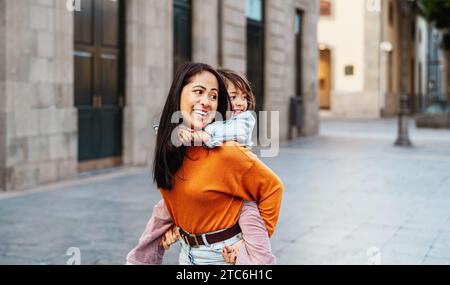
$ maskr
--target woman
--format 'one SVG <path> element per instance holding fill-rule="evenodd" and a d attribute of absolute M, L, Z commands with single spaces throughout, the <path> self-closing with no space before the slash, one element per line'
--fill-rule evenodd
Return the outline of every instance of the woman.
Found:
<path fill-rule="evenodd" d="M 221 252 L 224 246 L 230 246 L 243 239 L 237 224 L 244 199 L 257 202 L 259 210 L 270 236 L 274 230 L 278 217 L 283 186 L 278 177 L 253 154 L 250 149 L 233 142 L 226 142 L 223 147 L 209 150 L 203 147 L 176 147 L 172 141 L 174 131 L 180 123 L 191 129 L 203 129 L 212 122 L 218 112 L 224 119 L 227 108 L 227 93 L 225 85 L 218 73 L 206 64 L 186 63 L 179 68 L 165 104 L 159 125 L 154 165 L 154 179 L 160 189 L 169 214 L 174 222 L 180 229 L 182 240 L 182 248 L 179 260 L 180 264 L 226 264 Z M 182 122 L 172 122 L 172 114 L 181 112 Z"/>

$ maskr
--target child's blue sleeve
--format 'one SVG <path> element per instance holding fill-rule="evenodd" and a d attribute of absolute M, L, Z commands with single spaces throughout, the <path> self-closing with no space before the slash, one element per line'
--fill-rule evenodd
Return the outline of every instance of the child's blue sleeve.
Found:
<path fill-rule="evenodd" d="M 215 122 L 209 125 L 205 128 L 205 132 L 210 136 L 210 139 L 203 144 L 209 148 L 214 148 L 221 145 L 222 143 L 222 141 L 221 140 L 217 138 L 217 132 L 223 127 L 221 126 L 225 123 L 222 121 L 218 122 Z"/>
<path fill-rule="evenodd" d="M 219 124 L 215 123 L 208 126 L 205 130 L 211 137 L 209 141 L 205 143 L 206 146 L 212 148 L 222 145 L 223 141 L 228 141 L 235 140 L 240 143 L 244 144 L 250 147 L 253 145 L 251 138 L 252 134 L 255 124 L 255 120 L 253 116 L 250 112 L 245 112 Z M 207 128 L 211 125 L 210 129 Z M 214 129 L 214 132 L 211 131 Z"/>

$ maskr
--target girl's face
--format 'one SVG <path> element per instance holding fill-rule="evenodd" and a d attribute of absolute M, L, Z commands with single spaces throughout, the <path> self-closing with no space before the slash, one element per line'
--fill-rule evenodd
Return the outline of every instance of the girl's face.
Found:
<path fill-rule="evenodd" d="M 236 87 L 233 83 L 229 82 L 228 81 L 227 90 L 230 98 L 233 115 L 234 116 L 238 115 L 243 112 L 247 111 L 248 107 L 248 99 L 246 94 Z"/>
<path fill-rule="evenodd" d="M 202 129 L 212 122 L 215 117 L 218 105 L 218 98 L 219 90 L 217 78 L 211 73 L 205 71 L 194 76 L 190 79 L 190 83 L 185 86 L 182 91 L 180 101 L 180 111 L 182 112 L 183 122 L 187 127 L 198 130 Z"/>

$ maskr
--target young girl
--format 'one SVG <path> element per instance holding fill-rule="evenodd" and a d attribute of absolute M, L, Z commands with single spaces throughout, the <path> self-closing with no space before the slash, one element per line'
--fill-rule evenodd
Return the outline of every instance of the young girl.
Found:
<path fill-rule="evenodd" d="M 253 146 L 251 136 L 256 121 L 249 110 L 254 110 L 254 96 L 247 80 L 230 70 L 220 69 L 219 74 L 224 78 L 231 103 L 231 111 L 226 121 L 218 121 L 207 126 L 204 131 L 196 131 L 181 127 L 178 132 L 179 144 L 189 145 L 193 142 L 203 142 L 206 147 L 212 148 L 221 146 L 225 141 L 234 140 L 249 147 Z M 276 263 L 276 258 L 271 252 L 269 234 L 261 217 L 256 203 L 245 201 L 241 210 L 239 223 L 243 236 L 243 240 L 231 246 L 224 246 L 222 254 L 228 263 L 242 264 L 262 264 L 267 265 Z M 168 248 L 180 238 L 179 230 L 172 222 L 162 199 L 154 208 L 152 217 L 149 222 L 136 247 L 127 255 L 127 264 L 161 264 L 164 252 Z"/>

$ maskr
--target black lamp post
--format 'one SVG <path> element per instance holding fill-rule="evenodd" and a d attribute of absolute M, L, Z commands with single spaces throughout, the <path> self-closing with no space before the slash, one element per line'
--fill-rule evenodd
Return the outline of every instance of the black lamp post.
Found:
<path fill-rule="evenodd" d="M 398 137 L 394 145 L 404 147 L 411 147 L 412 145 L 409 136 L 408 127 L 409 103 L 409 99 L 407 87 L 408 73 L 408 62 L 409 46 L 410 24 L 410 17 L 412 13 L 412 6 L 415 1 L 407 0 L 400 0 L 399 2 L 402 19 L 401 22 L 401 62 L 400 103 L 400 109 L 398 119 Z"/>

